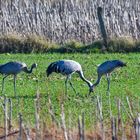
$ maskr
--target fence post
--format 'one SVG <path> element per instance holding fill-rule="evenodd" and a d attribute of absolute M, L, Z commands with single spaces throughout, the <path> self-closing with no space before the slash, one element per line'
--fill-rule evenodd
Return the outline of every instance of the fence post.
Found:
<path fill-rule="evenodd" d="M 9 114 L 8 123 L 8 130 L 10 133 L 12 126 L 12 100 L 11 99 L 8 100 L 9 102 L 8 101 L 9 105 L 9 111 L 8 116 Z"/>
<path fill-rule="evenodd" d="M 140 140 L 140 114 L 138 114 L 138 116 L 135 120 L 134 126 L 135 128 L 135 132 L 136 140 Z"/>
<path fill-rule="evenodd" d="M 97 14 L 98 16 L 100 29 L 103 40 L 103 45 L 107 48 L 108 47 L 107 44 L 107 33 L 105 27 L 105 26 L 102 15 L 103 12 L 102 7 L 98 7 L 97 10 Z"/>
<path fill-rule="evenodd" d="M 99 118 L 101 127 L 102 135 L 102 139 L 105 140 L 105 133 L 103 120 L 102 107 L 102 101 L 101 103 L 98 95 L 97 97 L 97 109 L 99 114 Z"/>
<path fill-rule="evenodd" d="M 53 109 L 50 95 L 48 95 L 48 107 L 51 118 L 53 123 L 54 123 L 58 126 L 60 126 L 60 125 L 55 116 L 54 110 Z"/>
<path fill-rule="evenodd" d="M 61 105 L 61 115 L 62 127 L 64 134 L 65 140 L 68 140 L 68 135 L 66 127 L 65 119 L 64 106 L 62 102 Z"/>
<path fill-rule="evenodd" d="M 112 116 L 111 123 L 112 135 L 112 140 L 117 140 L 117 133 L 116 122 L 116 118 Z"/>
<path fill-rule="evenodd" d="M 7 99 L 8 98 L 4 97 L 4 136 L 5 134 L 4 140 L 7 140 L 8 129 L 6 128 L 8 128 L 7 125 L 7 109 L 8 111 L 7 106 Z"/>
<path fill-rule="evenodd" d="M 84 113 L 82 113 L 82 118 L 80 115 L 78 119 L 78 124 L 79 134 L 80 140 L 85 140 L 85 136 L 84 132 L 85 134 L 84 125 Z"/>
<path fill-rule="evenodd" d="M 19 113 L 19 135 L 18 140 L 22 140 L 22 115 L 23 114 Z"/>
<path fill-rule="evenodd" d="M 36 140 L 40 140 L 41 135 L 40 137 L 40 132 L 39 128 L 40 130 L 39 117 L 39 112 L 40 108 L 39 99 L 39 93 L 37 93 L 37 97 L 34 102 L 35 104 L 35 120 L 36 134 Z"/>

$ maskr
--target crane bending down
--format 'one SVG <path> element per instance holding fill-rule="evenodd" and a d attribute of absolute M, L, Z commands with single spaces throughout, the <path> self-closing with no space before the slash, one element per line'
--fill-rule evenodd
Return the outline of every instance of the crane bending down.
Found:
<path fill-rule="evenodd" d="M 2 92 L 3 94 L 4 85 L 4 81 L 7 76 L 12 75 L 14 76 L 14 92 L 16 96 L 16 78 L 17 74 L 21 72 L 22 71 L 26 72 L 27 73 L 32 73 L 32 70 L 37 67 L 37 64 L 34 63 L 34 65 L 33 63 L 30 69 L 31 70 L 28 70 L 27 65 L 25 63 L 19 62 L 8 62 L 8 63 L 0 65 L 0 73 L 6 76 L 3 77 L 2 84 Z"/>
<path fill-rule="evenodd" d="M 46 71 L 48 77 L 52 72 L 61 73 L 62 75 L 66 75 L 65 86 L 65 90 L 67 95 L 67 84 L 69 80 L 70 84 L 70 85 L 76 94 L 76 91 L 71 81 L 71 75 L 76 72 L 77 73 L 78 73 L 81 79 L 85 82 L 86 82 L 89 88 L 89 92 L 90 92 L 94 91 L 92 89 L 92 85 L 93 85 L 90 81 L 85 78 L 83 73 L 81 65 L 77 62 L 72 60 L 58 60 L 60 61 L 53 62 L 49 65 Z"/>
<path fill-rule="evenodd" d="M 102 64 L 98 66 L 97 71 L 98 77 L 96 81 L 93 85 L 93 88 L 99 84 L 102 76 L 105 75 L 106 75 L 107 80 L 108 84 L 107 92 L 109 92 L 110 88 L 110 75 L 113 70 L 117 68 L 126 66 L 126 63 L 123 62 L 119 60 L 109 60 L 111 61 L 106 61 L 102 63 Z"/>

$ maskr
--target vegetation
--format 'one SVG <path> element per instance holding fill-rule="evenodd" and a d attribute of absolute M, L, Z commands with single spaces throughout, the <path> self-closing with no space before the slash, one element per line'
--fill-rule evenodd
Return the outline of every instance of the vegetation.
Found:
<path fill-rule="evenodd" d="M 6 34 L 12 32 L 16 32 L 23 35 L 34 33 L 38 35 L 44 36 L 50 40 L 54 42 L 60 43 L 64 43 L 68 40 L 72 40 L 74 39 L 87 44 L 92 42 L 95 38 L 100 38 L 101 36 L 99 25 L 99 22 L 97 14 L 97 10 L 101 2 L 102 3 L 103 13 L 104 11 L 103 18 L 107 32 L 108 37 L 112 37 L 129 36 L 133 37 L 135 40 L 140 38 L 139 30 L 140 26 L 139 21 L 140 21 L 139 12 L 140 7 L 139 5 L 139 1 L 129 0 L 126 5 L 126 0 L 117 1 L 87 0 L 65 0 L 64 2 L 61 0 L 47 0 L 43 1 L 41 0 L 34 3 L 34 0 L 23 0 L 20 3 L 16 0 L 12 1 L 6 0 L 6 3 L 2 3 L 0 14 L 1 18 L 0 27 L 0 35 Z"/>
<path fill-rule="evenodd" d="M 122 38 L 113 38 L 108 41 L 108 48 L 104 49 L 103 50 L 102 44 L 102 40 L 98 40 L 93 42 L 92 44 L 86 45 L 75 40 L 68 41 L 68 42 L 62 45 L 57 44 L 49 41 L 42 37 L 35 35 L 34 35 L 23 37 L 15 34 L 13 35 L 8 34 L 10 35 L 2 36 L 0 38 L 0 53 L 40 53 L 53 52 L 66 53 L 64 52 L 71 53 L 77 52 L 84 53 L 88 53 L 95 52 L 93 53 L 112 52 L 140 52 L 140 41 L 137 41 L 129 37 L 129 38 L 124 37 Z"/>
<path fill-rule="evenodd" d="M 28 75 L 24 73 L 19 74 L 17 80 L 17 93 L 19 96 L 19 100 L 20 104 L 17 106 L 16 99 L 13 99 L 13 104 L 14 108 L 13 113 L 14 117 L 16 118 L 18 112 L 22 112 L 23 116 L 27 116 L 24 119 L 33 123 L 35 118 L 33 117 L 34 111 L 34 102 L 33 98 L 34 98 L 37 92 L 40 93 L 43 98 L 41 98 L 41 119 L 48 121 L 47 117 L 48 111 L 46 105 L 48 101 L 48 95 L 50 95 L 57 118 L 59 121 L 60 107 L 60 102 L 64 100 L 64 104 L 66 109 L 66 113 L 68 116 L 69 110 L 72 114 L 70 115 L 74 116 L 72 124 L 74 125 L 77 120 L 78 116 L 81 112 L 85 112 L 86 116 L 86 126 L 89 127 L 91 123 L 89 122 L 94 120 L 95 109 L 96 104 L 95 99 L 97 95 L 101 95 L 103 102 L 103 115 L 106 119 L 109 117 L 108 108 L 108 96 L 106 96 L 106 92 L 107 84 L 105 77 L 103 77 L 100 85 L 96 88 L 94 93 L 92 93 L 91 97 L 87 98 L 86 96 L 88 92 L 88 87 L 78 76 L 74 75 L 72 80 L 80 96 L 76 96 L 72 89 L 69 87 L 68 94 L 71 100 L 65 100 L 64 98 L 65 93 L 64 92 L 64 82 L 65 78 L 61 75 L 55 74 L 52 75 L 47 79 L 45 71 L 49 63 L 56 60 L 61 59 L 72 59 L 78 61 L 82 66 L 86 77 L 94 83 L 97 77 L 96 71 L 97 65 L 108 59 L 120 59 L 127 63 L 127 67 L 117 71 L 112 74 L 111 81 L 111 97 L 112 111 L 115 116 L 116 112 L 116 98 L 119 98 L 126 103 L 126 95 L 132 100 L 132 102 L 139 99 L 139 78 L 140 80 L 139 72 L 139 68 L 140 68 L 139 64 L 140 54 L 105 54 L 107 55 L 101 54 L 78 54 L 73 54 L 41 54 L 32 54 L 28 55 L 22 54 L 5 54 L 1 55 L 0 64 L 10 61 L 21 61 L 27 63 L 28 66 L 35 62 L 38 63 L 38 67 L 33 73 L 35 74 Z M 12 83 L 14 77 L 8 76 L 5 82 L 5 95 L 9 98 L 14 97 L 14 92 Z M 123 113 L 124 119 L 128 119 L 125 113 Z M 134 112 L 137 111 L 138 108 L 134 108 Z M 92 119 L 90 118 L 91 114 L 93 117 Z"/>
<path fill-rule="evenodd" d="M 12 125 L 17 126 L 18 118 L 20 112 L 23 118 L 23 122 L 28 125 L 29 128 L 34 127 L 35 121 L 35 103 L 36 93 L 40 94 L 39 101 L 39 108 L 40 121 L 46 123 L 49 127 L 51 120 L 49 109 L 49 104 L 48 98 L 50 97 L 52 104 L 52 108 L 54 112 L 57 122 L 61 123 L 61 103 L 65 104 L 64 105 L 64 109 L 66 120 L 67 125 L 70 123 L 70 128 L 77 128 L 77 120 L 79 116 L 83 113 L 85 114 L 85 128 L 90 131 L 93 127 L 98 127 L 99 117 L 97 105 L 97 99 L 99 98 L 102 104 L 102 111 L 103 119 L 106 129 L 110 130 L 109 122 L 110 118 L 109 106 L 108 98 L 109 98 L 106 94 L 107 82 L 104 76 L 102 79 L 100 85 L 95 88 L 95 92 L 91 94 L 91 96 L 87 97 L 88 92 L 88 88 L 86 84 L 75 73 L 72 78 L 73 83 L 79 94 L 80 95 L 76 95 L 70 87 L 68 87 L 68 94 L 69 98 L 66 98 L 64 90 L 65 89 L 64 85 L 65 77 L 61 75 L 54 73 L 48 78 L 46 76 L 46 69 L 49 64 L 53 61 L 61 59 L 72 59 L 78 61 L 82 65 L 85 76 L 92 82 L 94 83 L 97 77 L 96 69 L 98 64 L 110 59 L 120 59 L 127 63 L 127 67 L 117 70 L 112 74 L 111 79 L 111 110 L 113 116 L 117 116 L 118 112 L 118 108 L 117 103 L 119 99 L 123 103 L 123 107 L 121 107 L 121 114 L 123 125 L 123 127 L 126 122 L 126 125 L 132 126 L 132 120 L 128 117 L 129 108 L 127 104 L 127 96 L 131 104 L 133 113 L 135 118 L 139 110 L 139 92 L 140 94 L 139 81 L 140 77 L 139 70 L 140 68 L 139 63 L 140 55 L 135 53 L 125 54 L 119 54 L 115 53 L 107 54 L 96 54 L 92 53 L 88 54 L 82 54 L 78 53 L 70 54 L 49 53 L 45 54 L 11 54 L 7 53 L 5 54 L 1 54 L 0 65 L 9 61 L 20 61 L 24 62 L 29 66 L 35 62 L 38 64 L 38 68 L 32 72 L 34 74 L 28 75 L 23 72 L 18 75 L 17 80 L 17 91 L 18 99 L 14 97 L 13 80 L 12 76 L 7 77 L 5 80 L 5 87 L 4 91 L 6 96 L 12 100 L 13 110 L 12 109 L 13 118 Z M 4 112 L 1 104 L 0 107 L 0 119 L 1 121 L 0 126 L 3 126 Z M 0 75 L 1 81 L 2 79 L 2 75 Z M 1 98 L 1 103 L 4 102 Z M 71 122 L 68 121 L 71 117 Z"/>

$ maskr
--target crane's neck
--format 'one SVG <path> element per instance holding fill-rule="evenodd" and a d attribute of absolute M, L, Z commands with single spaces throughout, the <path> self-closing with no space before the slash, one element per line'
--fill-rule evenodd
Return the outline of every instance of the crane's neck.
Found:
<path fill-rule="evenodd" d="M 100 83 L 101 77 L 99 74 L 98 77 L 96 81 L 93 85 L 94 86 L 96 86 Z"/>
<path fill-rule="evenodd" d="M 84 75 L 82 71 L 78 71 L 79 75 L 82 80 L 86 82 L 89 87 L 90 88 L 91 88 L 93 84 L 88 80 L 84 77 Z"/>
<path fill-rule="evenodd" d="M 28 68 L 26 67 L 22 70 L 27 73 L 32 73 L 32 72 L 34 68 L 32 65 L 31 67 L 28 71 Z"/>
<path fill-rule="evenodd" d="M 0 67 L 0 72 L 2 75 L 2 71 L 1 70 L 3 66 L 3 64 L 1 64 Z"/>

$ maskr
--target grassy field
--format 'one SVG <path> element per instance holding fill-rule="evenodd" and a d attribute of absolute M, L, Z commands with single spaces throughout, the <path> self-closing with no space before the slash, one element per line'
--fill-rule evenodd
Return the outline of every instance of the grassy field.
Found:
<path fill-rule="evenodd" d="M 29 66 L 35 62 L 38 64 L 38 68 L 32 72 L 34 73 L 29 75 L 23 72 L 18 75 L 17 80 L 17 94 L 19 97 L 19 104 L 17 104 L 17 100 L 14 98 L 13 81 L 13 77 L 9 76 L 5 81 L 5 88 L 4 90 L 5 94 L 8 98 L 12 98 L 13 106 L 13 118 L 16 123 L 18 119 L 18 113 L 20 112 L 22 113 L 24 122 L 33 125 L 35 120 L 34 115 L 34 97 L 38 91 L 42 96 L 40 100 L 40 119 L 45 122 L 49 123 L 50 117 L 48 110 L 48 93 L 50 96 L 52 101 L 53 109 L 57 118 L 60 122 L 60 103 L 63 99 L 65 110 L 67 124 L 70 116 L 72 119 L 72 126 L 76 127 L 77 123 L 78 115 L 81 115 L 84 111 L 85 117 L 86 127 L 91 127 L 94 123 L 97 118 L 96 115 L 96 97 L 98 96 L 102 97 L 103 112 L 103 116 L 106 121 L 109 117 L 109 112 L 108 97 L 106 94 L 107 82 L 104 76 L 99 84 L 96 88 L 94 93 L 89 97 L 85 97 L 88 93 L 88 88 L 86 84 L 79 78 L 77 74 L 73 74 L 72 80 L 76 89 L 80 96 L 76 96 L 72 89 L 69 87 L 68 94 L 71 99 L 64 99 L 65 89 L 64 85 L 65 77 L 61 75 L 53 73 L 48 80 L 45 73 L 48 64 L 56 60 L 63 59 L 72 59 L 78 61 L 82 66 L 85 75 L 90 81 L 94 83 L 96 81 L 97 75 L 96 71 L 97 65 L 107 60 L 115 59 L 119 59 L 127 63 L 127 67 L 119 69 L 112 73 L 111 80 L 111 87 L 110 91 L 111 95 L 111 102 L 112 112 L 114 116 L 117 114 L 117 99 L 121 100 L 127 108 L 126 97 L 128 96 L 133 106 L 133 113 L 135 114 L 139 112 L 140 106 L 140 102 L 139 98 L 140 90 L 140 54 L 133 53 L 127 54 L 61 54 L 55 53 L 53 54 L 1 54 L 0 64 L 5 63 L 9 61 L 18 61 L 25 62 Z M 0 119 L 1 121 L 3 118 L 3 113 L 2 108 L 0 108 L 1 112 Z M 122 114 L 124 116 L 124 120 L 128 119 L 124 110 Z M 1 81 L 2 79 L 2 75 L 0 75 Z"/>

